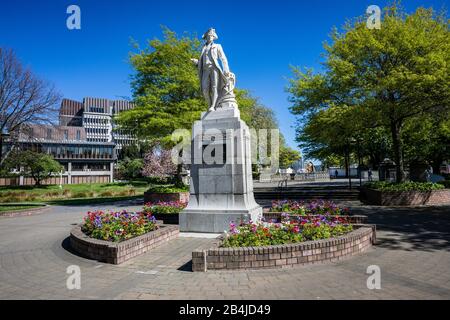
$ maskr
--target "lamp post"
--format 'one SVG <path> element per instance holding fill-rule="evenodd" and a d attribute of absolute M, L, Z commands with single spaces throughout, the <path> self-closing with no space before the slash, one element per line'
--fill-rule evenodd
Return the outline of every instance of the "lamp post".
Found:
<path fill-rule="evenodd" d="M 362 181 L 361 164 L 361 151 L 360 140 L 358 137 L 357 141 L 358 163 L 358 173 L 359 177 L 360 187 L 362 186 Z"/>
<path fill-rule="evenodd" d="M 350 157 L 350 153 L 351 141 L 348 141 L 345 151 L 345 162 L 346 166 L 345 170 L 349 180 L 349 187 L 350 191 L 352 189 L 351 172 L 350 161 L 351 161 Z"/>
<path fill-rule="evenodd" d="M 63 170 L 61 170 L 60 173 L 60 181 L 59 188 L 62 189 L 62 178 Z"/>

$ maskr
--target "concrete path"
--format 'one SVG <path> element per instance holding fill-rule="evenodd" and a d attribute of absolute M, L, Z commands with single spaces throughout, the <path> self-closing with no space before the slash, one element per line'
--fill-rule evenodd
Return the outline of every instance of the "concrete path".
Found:
<path fill-rule="evenodd" d="M 378 223 L 378 245 L 365 254 L 334 264 L 318 265 L 279 270 L 190 273 L 190 262 L 192 249 L 209 247 L 211 239 L 191 238 L 182 237 L 119 266 L 105 264 L 81 258 L 69 251 L 67 238 L 70 230 L 74 224 L 80 223 L 85 212 L 96 208 L 107 209 L 140 209 L 138 202 L 128 201 L 110 205 L 53 207 L 49 212 L 26 217 L 0 218 L 0 299 L 227 299 L 450 299 L 450 207 L 394 209 L 396 208 L 354 207 L 354 212 L 367 214 L 371 222 Z M 66 286 L 67 275 L 66 270 L 69 265 L 78 265 L 81 269 L 81 290 L 68 290 Z M 371 264 L 381 267 L 381 290 L 368 290 L 366 283 L 368 276 L 366 270 Z"/>

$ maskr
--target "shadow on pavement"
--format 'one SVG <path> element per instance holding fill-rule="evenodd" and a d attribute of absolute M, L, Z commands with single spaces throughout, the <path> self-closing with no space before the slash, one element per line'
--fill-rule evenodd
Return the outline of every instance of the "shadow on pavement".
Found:
<path fill-rule="evenodd" d="M 190 261 L 186 263 L 177 269 L 178 271 L 191 272 L 192 272 L 192 260 L 190 260 Z"/>
<path fill-rule="evenodd" d="M 381 230 L 386 233 L 377 238 L 377 245 L 385 248 L 410 251 L 416 250 L 429 251 L 441 250 L 450 251 L 450 206 L 433 206 L 411 207 L 389 207 L 355 207 L 351 208 L 351 212 L 355 214 L 368 215 L 368 222 L 377 225 L 377 230 Z"/>

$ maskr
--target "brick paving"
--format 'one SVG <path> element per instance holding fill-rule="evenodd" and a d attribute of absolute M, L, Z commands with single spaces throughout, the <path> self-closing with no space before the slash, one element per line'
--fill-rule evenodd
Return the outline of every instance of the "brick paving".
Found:
<path fill-rule="evenodd" d="M 84 213 L 94 206 L 54 207 L 46 213 L 25 217 L 0 217 L 0 299 L 193 299 L 197 300 L 214 299 L 450 299 L 450 207 L 387 208 L 360 206 L 352 208 L 354 212 L 369 215 L 369 222 L 378 224 L 378 244 L 366 253 L 338 263 L 295 267 L 286 269 L 243 271 L 213 271 L 205 273 L 191 273 L 191 252 L 195 249 L 206 249 L 214 239 L 179 238 L 120 265 L 109 265 L 79 257 L 70 251 L 67 240 L 68 234 L 73 225 L 79 223 Z M 66 267 L 77 264 L 81 269 L 81 290 L 68 290 L 66 286 Z M 381 290 L 369 290 L 366 285 L 367 277 L 366 270 L 369 265 L 378 265 L 381 269 Z M 115 204 L 115 208 L 139 209 L 132 201 Z M 109 204 L 100 208 L 106 209 L 114 207 Z"/>

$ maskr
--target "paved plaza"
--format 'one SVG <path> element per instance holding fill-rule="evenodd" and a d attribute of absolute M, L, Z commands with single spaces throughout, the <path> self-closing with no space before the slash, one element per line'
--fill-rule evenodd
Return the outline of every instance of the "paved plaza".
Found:
<path fill-rule="evenodd" d="M 248 271 L 194 273 L 190 271 L 191 252 L 195 249 L 208 247 L 213 239 L 181 237 L 121 265 L 109 265 L 82 258 L 71 252 L 68 243 L 69 232 L 73 225 L 80 223 L 85 211 L 97 209 L 138 209 L 142 207 L 137 203 L 128 201 L 114 204 L 89 206 L 56 206 L 47 212 L 26 217 L 0 217 L 0 299 L 7 299 L 240 299 L 450 299 L 450 207 L 387 208 L 359 206 L 352 207 L 352 212 L 369 215 L 369 223 L 376 223 L 378 227 L 378 244 L 366 253 L 337 263 L 296 267 L 288 269 L 272 269 Z M 81 269 L 81 290 L 67 290 L 67 267 L 71 265 L 78 265 Z M 381 290 L 368 290 L 366 283 L 368 276 L 366 270 L 371 264 L 381 267 Z"/>

